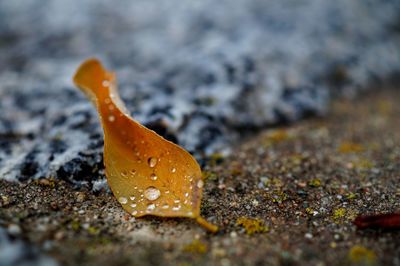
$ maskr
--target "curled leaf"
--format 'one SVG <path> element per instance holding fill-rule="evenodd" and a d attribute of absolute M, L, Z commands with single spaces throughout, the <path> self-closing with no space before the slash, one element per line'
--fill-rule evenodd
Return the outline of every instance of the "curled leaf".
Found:
<path fill-rule="evenodd" d="M 213 232 L 217 231 L 217 227 L 209 223 L 200 216 L 200 206 L 204 181 L 202 177 L 201 169 L 195 159 L 186 151 L 177 145 L 163 138 L 153 131 L 145 127 L 130 117 L 117 91 L 115 74 L 106 71 L 97 59 L 89 59 L 80 66 L 74 77 L 74 82 L 88 97 L 94 104 L 100 117 L 104 133 L 104 162 L 108 183 L 112 191 L 124 209 L 135 217 L 150 215 L 166 217 L 186 217 L 196 219 L 198 223 Z"/>

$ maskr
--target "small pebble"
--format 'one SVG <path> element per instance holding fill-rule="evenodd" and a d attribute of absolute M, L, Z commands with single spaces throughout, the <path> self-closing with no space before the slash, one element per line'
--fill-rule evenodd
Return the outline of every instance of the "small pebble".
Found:
<path fill-rule="evenodd" d="M 9 225 L 7 229 L 8 233 L 15 236 L 15 235 L 19 235 L 21 233 L 21 229 L 19 225 L 15 224 L 10 224 L 12 225 Z"/>
<path fill-rule="evenodd" d="M 306 233 L 305 236 L 305 238 L 310 239 L 314 238 L 312 237 L 314 236 L 310 233 Z"/>
<path fill-rule="evenodd" d="M 85 201 L 86 200 L 86 196 L 85 193 L 81 192 L 77 192 L 75 193 L 76 201 L 80 203 L 81 203 Z"/>

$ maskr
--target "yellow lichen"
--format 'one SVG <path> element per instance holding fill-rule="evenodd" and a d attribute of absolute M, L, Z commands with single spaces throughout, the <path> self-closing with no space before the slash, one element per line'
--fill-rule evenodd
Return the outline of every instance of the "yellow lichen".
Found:
<path fill-rule="evenodd" d="M 268 133 L 263 142 L 264 144 L 264 146 L 268 146 L 285 141 L 285 140 L 289 139 L 289 135 L 286 130 L 280 129 L 276 130 L 275 130 L 269 133 Z"/>
<path fill-rule="evenodd" d="M 346 210 L 346 219 L 349 220 L 354 220 L 359 214 L 358 210 L 350 208 Z"/>
<path fill-rule="evenodd" d="M 78 220 L 74 220 L 71 222 L 71 226 L 72 230 L 77 231 L 81 228 L 81 225 L 79 221 Z"/>
<path fill-rule="evenodd" d="M 190 243 L 186 245 L 183 247 L 183 251 L 187 252 L 194 253 L 202 254 L 207 252 L 207 245 L 201 242 L 200 240 L 196 239 Z"/>
<path fill-rule="evenodd" d="M 332 216 L 333 220 L 337 222 L 341 220 L 345 217 L 346 213 L 346 209 L 344 208 L 338 208 L 333 211 L 333 215 Z"/>
<path fill-rule="evenodd" d="M 346 194 L 346 199 L 351 200 L 355 199 L 357 196 L 355 193 L 350 192 Z"/>
<path fill-rule="evenodd" d="M 332 218 L 334 222 L 339 224 L 340 223 L 344 222 L 344 220 L 353 220 L 357 217 L 358 213 L 358 211 L 354 209 L 350 208 L 346 209 L 347 208 L 338 208 L 334 210 L 332 214 Z"/>
<path fill-rule="evenodd" d="M 233 176 L 238 176 L 243 174 L 243 170 L 237 167 L 231 169 L 231 173 L 229 173 Z"/>
<path fill-rule="evenodd" d="M 281 179 L 274 177 L 273 178 L 269 178 L 264 181 L 264 185 L 268 187 L 275 187 L 279 188 L 283 187 L 284 184 L 283 183 Z"/>
<path fill-rule="evenodd" d="M 315 212 L 312 208 L 306 208 L 306 213 L 309 215 L 314 215 L 314 211 Z"/>
<path fill-rule="evenodd" d="M 353 167 L 360 170 L 370 169 L 374 167 L 374 163 L 373 162 L 369 160 L 364 158 L 360 158 L 352 163 Z"/>
<path fill-rule="evenodd" d="M 321 186 L 321 180 L 317 178 L 315 178 L 311 180 L 308 182 L 308 185 L 311 187 L 317 187 Z"/>
<path fill-rule="evenodd" d="M 297 154 L 293 155 L 289 157 L 288 158 L 289 162 L 295 166 L 299 166 L 305 158 L 304 157 L 302 154 Z"/>
<path fill-rule="evenodd" d="M 275 143 L 281 142 L 287 139 L 288 139 L 289 135 L 288 135 L 287 131 L 283 130 L 277 130 L 273 132 L 268 136 L 268 138 L 269 140 Z"/>
<path fill-rule="evenodd" d="M 391 102 L 387 100 L 382 100 L 378 102 L 378 112 L 382 115 L 386 115 L 390 114 L 393 109 L 393 106 Z"/>
<path fill-rule="evenodd" d="M 288 199 L 288 195 L 285 192 L 281 191 L 278 191 L 274 192 L 271 196 L 271 198 L 272 202 L 277 203 L 281 203 L 287 200 Z"/>
<path fill-rule="evenodd" d="M 92 226 L 89 226 L 87 229 L 88 233 L 92 235 L 96 235 L 99 234 L 99 230 L 96 228 Z"/>
<path fill-rule="evenodd" d="M 225 156 L 221 153 L 215 153 L 210 156 L 210 164 L 214 166 L 220 163 L 224 160 Z"/>
<path fill-rule="evenodd" d="M 338 152 L 345 153 L 359 153 L 364 151 L 364 147 L 361 145 L 356 143 L 348 142 L 343 142 L 338 148 Z"/>
<path fill-rule="evenodd" d="M 269 230 L 268 227 L 264 226 L 264 224 L 263 220 L 257 218 L 255 219 L 245 217 L 241 217 L 237 219 L 236 224 L 243 227 L 248 235 L 252 235 L 256 233 L 263 233 L 268 231 Z"/>
<path fill-rule="evenodd" d="M 209 171 L 203 171 L 203 179 L 209 181 L 207 180 L 212 181 L 214 181 L 218 179 L 218 177 L 216 173 Z"/>
<path fill-rule="evenodd" d="M 348 257 L 351 262 L 355 264 L 366 265 L 375 265 L 376 263 L 376 256 L 375 252 L 360 245 L 356 245 L 351 248 L 349 252 Z"/>
<path fill-rule="evenodd" d="M 43 179 L 35 180 L 35 183 L 41 186 L 47 187 L 54 188 L 56 184 L 55 182 L 55 178 L 54 177 L 51 177 Z"/>

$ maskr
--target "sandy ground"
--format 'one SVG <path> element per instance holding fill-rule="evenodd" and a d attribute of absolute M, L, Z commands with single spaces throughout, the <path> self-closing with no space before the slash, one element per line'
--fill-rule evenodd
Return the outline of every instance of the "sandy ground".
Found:
<path fill-rule="evenodd" d="M 64 265 L 347 265 L 400 265 L 400 231 L 357 231 L 351 222 L 359 214 L 400 211 L 400 93 L 398 89 L 376 91 L 356 101 L 344 100 L 334 102 L 331 113 L 323 118 L 313 118 L 291 125 L 274 128 L 257 133 L 243 132 L 247 139 L 239 145 L 231 156 L 226 158 L 216 155 L 207 163 L 203 170 L 207 179 L 202 207 L 203 216 L 221 227 L 217 235 L 206 232 L 193 221 L 186 219 L 163 219 L 151 217 L 136 220 L 124 212 L 113 196 L 104 191 L 95 195 L 87 190 L 78 191 L 66 182 L 49 178 L 20 184 L 0 181 L 0 225 L 6 228 L 12 237 L 24 239 Z"/>

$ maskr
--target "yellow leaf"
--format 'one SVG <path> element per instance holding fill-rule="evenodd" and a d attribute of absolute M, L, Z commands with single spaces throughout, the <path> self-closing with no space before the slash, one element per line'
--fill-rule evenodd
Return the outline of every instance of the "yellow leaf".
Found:
<path fill-rule="evenodd" d="M 125 210 L 135 217 L 150 215 L 166 217 L 187 217 L 196 219 L 198 223 L 213 232 L 217 231 L 217 227 L 209 223 L 200 216 L 200 206 L 204 181 L 202 177 L 201 169 L 196 161 L 187 151 L 175 144 L 166 140 L 153 131 L 143 126 L 129 116 L 128 112 L 119 96 L 116 84 L 115 74 L 106 71 L 97 59 L 89 59 L 80 66 L 74 77 L 74 82 L 88 97 L 94 103 L 100 118 L 104 133 L 104 163 L 108 183 L 113 193 Z"/>

